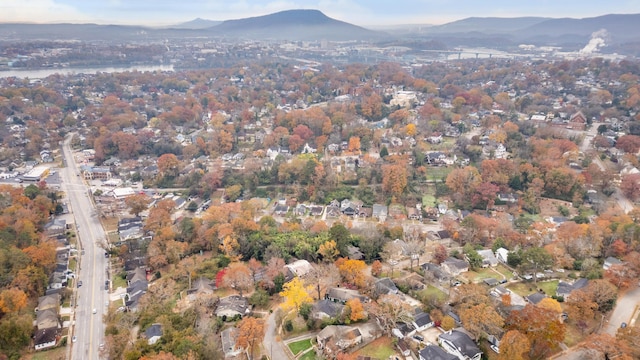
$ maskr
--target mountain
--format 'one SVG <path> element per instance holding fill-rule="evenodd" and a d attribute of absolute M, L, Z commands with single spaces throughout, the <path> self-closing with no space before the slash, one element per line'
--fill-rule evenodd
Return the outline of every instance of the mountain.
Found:
<path fill-rule="evenodd" d="M 471 17 L 437 26 L 433 26 L 426 29 L 426 32 L 432 34 L 443 34 L 476 32 L 488 34 L 503 34 L 518 30 L 538 24 L 550 19 L 541 17 L 523 17 L 509 18 L 487 17 Z"/>
<path fill-rule="evenodd" d="M 218 25 L 222 23 L 222 21 L 218 21 L 197 18 L 187 22 L 167 27 L 169 28 L 180 29 L 203 29 Z"/>
<path fill-rule="evenodd" d="M 374 40 L 388 36 L 383 33 L 370 30 L 328 17 L 323 13 L 317 10 L 289 10 L 262 16 L 226 21 L 208 29 L 219 35 L 234 37 L 258 39 L 314 40 L 330 40 L 337 41 L 360 40 Z"/>
<path fill-rule="evenodd" d="M 506 48 L 524 44 L 561 46 L 567 50 L 577 50 L 596 40 L 601 51 L 615 51 L 620 48 L 625 48 L 625 44 L 636 43 L 640 42 L 640 34 L 638 24 L 640 20 L 640 14 L 621 15 L 611 14 L 596 17 L 576 19 L 572 18 L 551 18 L 533 17 L 499 18 L 492 17 L 486 18 L 472 17 L 441 25 L 425 28 L 419 35 L 424 38 L 436 40 L 452 46 L 481 46 L 499 48 Z"/>
<path fill-rule="evenodd" d="M 549 19 L 539 23 L 531 25 L 516 32 L 516 36 L 522 39 L 529 39 L 552 38 L 561 39 L 562 37 L 573 36 L 588 41 L 594 33 L 604 29 L 606 33 L 607 40 L 613 43 L 620 43 L 640 39 L 640 14 L 611 14 L 589 18 L 575 19 L 569 18 Z"/>

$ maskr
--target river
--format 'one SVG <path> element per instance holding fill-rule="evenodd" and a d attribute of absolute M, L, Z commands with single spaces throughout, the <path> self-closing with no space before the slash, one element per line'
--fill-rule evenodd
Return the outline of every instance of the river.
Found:
<path fill-rule="evenodd" d="M 143 65 L 141 66 L 117 67 L 100 67 L 78 68 L 55 68 L 33 69 L 13 69 L 0 71 L 0 78 L 12 77 L 34 79 L 42 79 L 55 74 L 65 75 L 85 73 L 86 74 L 95 74 L 99 72 L 111 73 L 133 71 L 143 72 L 156 71 L 174 71 L 173 65 Z"/>

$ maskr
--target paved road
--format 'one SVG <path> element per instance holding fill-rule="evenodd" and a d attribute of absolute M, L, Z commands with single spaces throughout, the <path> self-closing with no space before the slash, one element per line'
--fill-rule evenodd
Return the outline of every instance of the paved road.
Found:
<path fill-rule="evenodd" d="M 77 279 L 83 282 L 82 286 L 76 289 L 76 306 L 74 316 L 75 323 L 70 330 L 77 338 L 77 342 L 71 344 L 71 359 L 94 360 L 99 359 L 99 345 L 104 342 L 104 326 L 102 319 L 107 309 L 105 303 L 108 299 L 108 292 L 104 290 L 104 285 L 107 278 L 106 272 L 107 260 L 104 256 L 104 252 L 98 243 L 106 238 L 105 234 L 94 207 L 88 195 L 88 190 L 78 175 L 79 171 L 75 163 L 70 146 L 71 134 L 65 141 L 63 148 L 64 161 L 66 166 L 59 170 L 62 182 L 62 189 L 66 192 L 68 204 L 75 220 L 81 245 L 80 260 L 80 268 L 77 272 Z M 92 314 L 95 308 L 96 313 Z"/>
<path fill-rule="evenodd" d="M 612 313 L 608 322 L 603 327 L 602 332 L 615 336 L 616 333 L 622 322 L 629 324 L 636 307 L 640 305 L 640 288 L 637 287 L 629 291 L 617 300 L 616 306 Z"/>
<path fill-rule="evenodd" d="M 276 332 L 276 325 L 275 321 L 276 315 L 276 310 L 267 317 L 266 324 L 265 336 L 263 342 L 264 349 L 269 358 L 273 360 L 283 360 L 290 359 L 289 354 L 282 348 L 283 344 L 280 339 Z"/>

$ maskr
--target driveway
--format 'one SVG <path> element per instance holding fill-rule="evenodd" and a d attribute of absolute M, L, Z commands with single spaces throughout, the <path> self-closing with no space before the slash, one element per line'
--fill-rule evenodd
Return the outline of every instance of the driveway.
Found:
<path fill-rule="evenodd" d="M 265 336 L 263 342 L 265 353 L 270 357 L 268 358 L 278 360 L 283 359 L 281 360 L 291 359 L 287 351 L 283 348 L 283 344 L 277 332 L 275 319 L 276 317 L 276 310 L 267 317 L 266 324 Z"/>
<path fill-rule="evenodd" d="M 635 289 L 629 291 L 619 298 L 613 311 L 607 323 L 604 324 L 601 332 L 606 333 L 610 335 L 615 336 L 618 329 L 623 321 L 630 325 L 635 309 L 636 311 L 636 306 L 640 305 L 640 288 L 636 287 Z"/>

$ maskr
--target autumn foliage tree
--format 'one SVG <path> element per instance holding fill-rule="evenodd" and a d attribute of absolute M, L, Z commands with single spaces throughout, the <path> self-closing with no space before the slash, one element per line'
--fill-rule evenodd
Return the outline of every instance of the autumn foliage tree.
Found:
<path fill-rule="evenodd" d="M 151 198 L 145 194 L 136 194 L 126 197 L 124 201 L 126 206 L 128 207 L 131 214 L 137 217 L 142 212 L 147 209 L 151 202 Z"/>
<path fill-rule="evenodd" d="M 265 331 L 264 320 L 247 316 L 242 319 L 237 325 L 238 331 L 238 337 L 235 343 L 240 347 L 246 349 L 250 360 L 253 358 L 256 349 L 263 340 Z"/>
<path fill-rule="evenodd" d="M 313 299 L 310 294 L 312 290 L 310 286 L 306 286 L 300 278 L 296 277 L 294 279 L 287 283 L 283 285 L 283 291 L 279 294 L 285 299 L 281 307 L 287 311 L 294 310 L 299 313 L 302 304 L 309 304 L 313 302 Z"/>
<path fill-rule="evenodd" d="M 346 301 L 346 306 L 349 310 L 349 319 L 354 322 L 361 320 L 366 319 L 366 313 L 363 306 L 362 302 L 358 298 L 354 298 Z"/>
<path fill-rule="evenodd" d="M 222 283 L 221 285 L 238 291 L 241 297 L 244 290 L 248 290 L 253 284 L 253 278 L 250 270 L 245 264 L 240 262 L 236 262 L 229 265 L 229 266 L 222 279 Z"/>
<path fill-rule="evenodd" d="M 561 321 L 556 311 L 540 308 L 534 305 L 528 304 L 524 309 L 517 311 L 512 311 L 505 323 L 508 330 L 516 330 L 525 335 L 529 340 L 531 344 L 529 355 L 532 358 L 542 358 L 547 356 L 564 338 L 566 330 L 566 326 Z"/>
<path fill-rule="evenodd" d="M 500 353 L 497 358 L 500 360 L 527 360 L 530 347 L 530 340 L 523 334 L 516 330 L 511 330 L 506 332 L 500 342 Z"/>
<path fill-rule="evenodd" d="M 360 260 L 346 259 L 342 258 L 335 262 L 339 272 L 342 279 L 345 283 L 353 285 L 359 288 L 364 288 L 366 285 L 366 276 L 365 271 L 367 267 L 364 261 Z"/>

